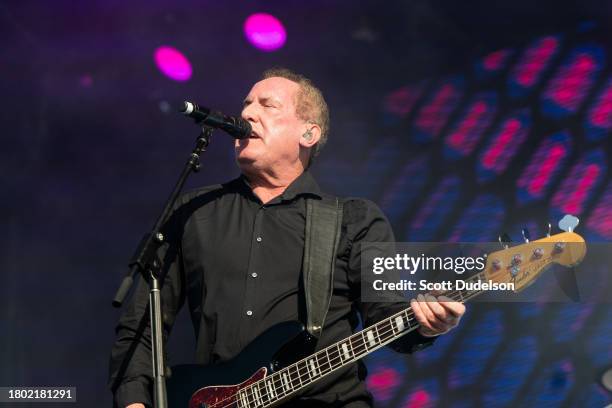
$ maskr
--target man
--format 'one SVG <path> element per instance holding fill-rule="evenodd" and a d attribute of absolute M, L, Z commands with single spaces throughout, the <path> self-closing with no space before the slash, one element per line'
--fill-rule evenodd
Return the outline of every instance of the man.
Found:
<path fill-rule="evenodd" d="M 241 116 L 252 125 L 253 132 L 250 139 L 235 141 L 236 158 L 243 176 L 226 184 L 208 187 L 183 195 L 178 206 L 165 231 L 168 243 L 160 252 L 167 272 L 163 290 L 164 328 L 167 334 L 183 301 L 187 299 L 197 337 L 196 359 L 198 363 L 211 364 L 231 359 L 259 334 L 277 323 L 290 320 L 305 320 L 304 295 L 300 287 L 305 231 L 305 198 L 321 198 L 323 194 L 307 170 L 316 154 L 326 142 L 329 125 L 328 109 L 321 93 L 309 80 L 286 69 L 266 70 L 262 80 L 255 84 L 245 99 Z M 357 249 L 359 242 L 392 242 L 394 238 L 389 223 L 376 205 L 364 199 L 344 199 L 341 236 L 337 247 L 332 296 L 324 326 L 317 344 L 317 350 L 349 336 L 357 326 L 360 314 L 365 327 L 408 305 L 400 304 L 365 303 L 360 301 L 360 255 Z M 133 408 L 151 405 L 150 331 L 146 321 L 147 286 L 141 282 L 131 303 L 123 315 L 117 328 L 117 341 L 112 351 L 110 383 L 118 406 Z M 289 402 L 287 406 L 338 407 L 372 407 L 372 398 L 365 388 L 365 366 L 358 361 L 332 373 Z M 455 327 L 466 310 L 463 304 L 431 296 L 410 301 L 420 327 L 390 345 L 398 351 L 411 352 L 431 343 L 434 337 Z"/>

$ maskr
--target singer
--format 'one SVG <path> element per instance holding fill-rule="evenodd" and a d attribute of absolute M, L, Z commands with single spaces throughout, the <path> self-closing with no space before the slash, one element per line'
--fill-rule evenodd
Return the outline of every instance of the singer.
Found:
<path fill-rule="evenodd" d="M 457 325 L 465 310 L 464 306 L 447 298 L 420 297 L 408 303 L 365 303 L 360 301 L 360 242 L 394 242 L 394 235 L 386 218 L 375 204 L 364 199 L 335 197 L 322 192 L 308 170 L 327 141 L 329 129 L 329 112 L 321 91 L 307 78 L 286 69 L 267 70 L 245 98 L 241 115 L 253 128 L 249 137 L 235 140 L 236 160 L 242 175 L 237 179 L 184 194 L 163 231 L 167 241 L 160 254 L 166 274 L 162 294 L 165 336 L 169 334 L 179 309 L 187 302 L 196 334 L 197 344 L 194 361 L 201 364 L 212 365 L 232 359 L 261 333 L 279 322 L 298 320 L 307 325 L 310 311 L 320 309 L 325 293 L 312 293 L 308 299 L 303 282 L 306 238 L 310 227 L 323 221 L 309 218 L 307 200 L 341 203 L 341 221 L 332 263 L 333 281 L 330 301 L 323 304 L 324 316 L 322 327 L 312 327 L 318 337 L 317 350 L 347 337 L 355 330 L 360 316 L 365 327 L 395 312 L 412 306 L 420 327 L 390 344 L 397 352 L 410 353 L 431 344 L 438 335 L 445 333 Z M 109 384 L 117 407 L 141 408 L 152 405 L 150 331 L 147 321 L 148 286 L 141 279 L 133 297 L 118 323 L 116 340 L 111 353 Z M 282 406 L 297 407 L 373 407 L 372 397 L 365 385 L 366 372 L 364 364 L 359 360 L 333 372 L 299 393 Z"/>

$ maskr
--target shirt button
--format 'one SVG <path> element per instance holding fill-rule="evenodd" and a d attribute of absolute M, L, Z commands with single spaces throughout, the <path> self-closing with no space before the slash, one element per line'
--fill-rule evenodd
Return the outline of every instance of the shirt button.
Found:
<path fill-rule="evenodd" d="M 246 313 L 248 316 L 252 316 L 253 312 L 251 310 L 247 310 L 249 311 L 246 311 Z"/>
<path fill-rule="evenodd" d="M 257 242 L 261 242 L 262 240 L 262 238 L 261 237 L 257 237 L 256 240 Z"/>
<path fill-rule="evenodd" d="M 259 275 L 255 272 L 254 272 L 250 275 L 254 278 L 255 278 Z"/>

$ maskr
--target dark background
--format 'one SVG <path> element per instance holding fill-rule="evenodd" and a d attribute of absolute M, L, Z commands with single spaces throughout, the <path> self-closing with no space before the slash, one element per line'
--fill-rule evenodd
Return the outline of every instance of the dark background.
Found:
<path fill-rule="evenodd" d="M 612 121 L 610 1 L 405 1 L 401 2 L 281 1 L 113 1 L 3 2 L 0 6 L 0 66 L 2 145 L 0 156 L 3 218 L 0 299 L 0 386 L 77 386 L 79 406 L 104 407 L 112 403 L 106 385 L 107 363 L 118 312 L 109 305 L 139 236 L 151 226 L 195 140 L 199 129 L 175 112 L 176 103 L 188 98 L 230 113 L 238 113 L 245 95 L 264 69 L 280 64 L 309 76 L 322 89 L 331 108 L 332 130 L 328 146 L 312 169 L 324 189 L 337 194 L 368 197 L 378 203 L 391 219 L 398 241 L 488 241 L 507 231 L 519 242 L 521 228 L 528 226 L 534 239 L 546 233 L 543 225 L 569 211 L 582 218 L 578 231 L 591 241 L 612 240 L 612 188 L 609 171 Z M 436 346 L 409 358 L 383 350 L 368 358 L 369 384 L 381 407 L 604 406 L 611 398 L 596 382 L 601 371 L 612 364 L 612 318 L 608 305 L 584 301 L 580 303 L 549 303 L 544 295 L 539 303 L 470 305 L 460 328 L 438 340 Z M 225 181 L 237 175 L 231 139 L 218 132 L 203 159 L 202 171 L 190 179 L 190 187 Z M 254 12 L 268 12 L 282 21 L 287 31 L 287 44 L 277 52 L 262 52 L 247 42 L 241 25 Z M 178 48 L 190 60 L 194 74 L 188 82 L 177 82 L 163 75 L 153 61 L 154 50 L 163 44 Z M 184 315 L 168 346 L 174 361 L 188 361 L 193 349 L 193 335 Z M 500 125 L 518 119 L 524 132 L 505 142 L 498 140 Z M 521 86 L 516 73 L 526 69 L 537 73 L 529 86 Z M 556 44 L 550 55 L 532 51 L 544 40 Z M 496 166 L 485 166 L 491 148 L 497 149 Z M 473 117 L 475 106 L 486 107 L 484 115 Z M 453 97 L 440 101 L 445 88 Z"/>

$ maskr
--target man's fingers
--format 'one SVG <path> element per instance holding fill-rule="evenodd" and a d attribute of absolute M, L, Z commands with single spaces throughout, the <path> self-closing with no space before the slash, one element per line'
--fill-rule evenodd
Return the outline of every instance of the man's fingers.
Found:
<path fill-rule="evenodd" d="M 425 315 L 418 300 L 414 299 L 412 299 L 410 303 L 411 303 L 412 309 L 419 324 L 426 329 L 432 332 L 433 332 L 437 331 L 431 325 Z"/>
<path fill-rule="evenodd" d="M 412 309 L 420 326 L 419 331 L 424 335 L 439 335 L 447 332 L 458 324 L 461 317 L 465 312 L 465 306 L 461 303 L 444 296 L 436 297 L 429 294 L 424 295 L 419 294 L 416 299 L 411 300 Z"/>
<path fill-rule="evenodd" d="M 439 317 L 434 309 L 439 307 L 438 313 L 443 313 L 445 316 L 445 313 L 442 308 L 435 300 L 435 298 L 431 297 L 434 301 L 433 302 L 427 298 L 423 295 L 419 295 L 418 298 L 420 307 L 428 322 L 430 326 L 439 333 L 445 332 L 447 329 L 445 321 Z"/>
<path fill-rule="evenodd" d="M 448 314 L 445 308 L 440 305 L 435 297 L 429 294 L 425 295 L 426 303 L 437 319 L 443 322 L 447 321 L 448 317 Z"/>
<path fill-rule="evenodd" d="M 440 296 L 438 299 L 440 303 L 446 310 L 451 315 L 456 318 L 460 318 L 464 314 L 466 309 L 465 305 L 461 303 L 444 296 Z"/>

